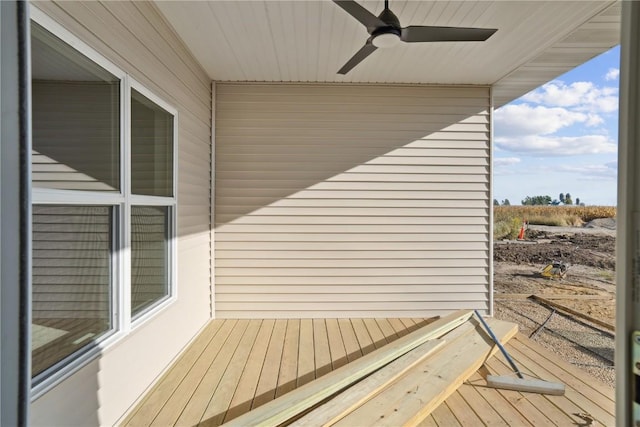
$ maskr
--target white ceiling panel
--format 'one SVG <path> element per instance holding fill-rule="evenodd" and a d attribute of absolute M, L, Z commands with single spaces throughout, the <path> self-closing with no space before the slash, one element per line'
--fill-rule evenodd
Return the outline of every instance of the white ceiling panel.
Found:
<path fill-rule="evenodd" d="M 619 8 L 613 1 L 420 1 L 390 0 L 390 8 L 398 17 L 402 26 L 417 25 L 454 26 L 496 28 L 497 32 L 484 42 L 404 43 L 389 49 L 378 49 L 346 75 L 338 75 L 337 71 L 365 42 L 369 35 L 364 26 L 331 1 L 268 1 L 157 1 L 157 6 L 213 80 L 233 81 L 398 83 L 449 84 L 508 84 L 507 78 L 538 58 L 538 62 L 527 70 L 529 74 L 537 70 L 545 76 L 573 67 L 595 52 L 601 52 L 617 43 L 619 23 Z M 360 4 L 377 15 L 384 7 L 383 0 L 362 0 Z"/>

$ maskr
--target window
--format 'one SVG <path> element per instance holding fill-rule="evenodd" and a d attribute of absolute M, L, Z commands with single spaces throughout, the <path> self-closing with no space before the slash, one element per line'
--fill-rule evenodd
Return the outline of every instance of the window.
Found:
<path fill-rule="evenodd" d="M 92 340 L 97 339 L 114 328 L 111 296 L 113 237 L 113 206 L 97 206 L 33 205 L 33 274 L 32 319 L 32 373 L 37 376 L 48 368 L 72 354 Z"/>
<path fill-rule="evenodd" d="M 176 297 L 174 280 L 176 199 L 175 178 L 176 112 L 124 73 L 77 40 L 73 43 L 77 50 L 61 38 L 74 38 L 51 22 L 47 24 L 60 38 L 37 22 L 32 22 L 32 105 L 33 149 L 32 154 L 33 218 L 32 362 L 34 387 L 51 384 L 80 365 L 102 347 L 124 335 L 133 327 L 158 311 Z"/>

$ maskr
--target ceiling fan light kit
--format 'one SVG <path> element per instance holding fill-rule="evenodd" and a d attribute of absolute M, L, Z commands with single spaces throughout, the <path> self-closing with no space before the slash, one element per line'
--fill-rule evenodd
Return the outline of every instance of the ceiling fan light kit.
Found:
<path fill-rule="evenodd" d="M 383 33 L 373 37 L 372 42 L 373 45 L 378 48 L 388 48 L 393 47 L 399 44 L 401 40 L 400 39 L 400 35 L 393 32 L 389 32 L 387 33 Z"/>
<path fill-rule="evenodd" d="M 347 62 L 337 73 L 346 74 L 378 48 L 390 48 L 397 45 L 401 41 L 409 43 L 422 42 L 456 42 L 485 41 L 498 30 L 496 29 L 453 27 L 417 26 L 401 27 L 399 20 L 395 14 L 388 8 L 388 0 L 385 0 L 385 7 L 378 17 L 353 0 L 332 0 L 339 6 L 365 26 L 370 36 L 363 47 L 350 58 Z"/>

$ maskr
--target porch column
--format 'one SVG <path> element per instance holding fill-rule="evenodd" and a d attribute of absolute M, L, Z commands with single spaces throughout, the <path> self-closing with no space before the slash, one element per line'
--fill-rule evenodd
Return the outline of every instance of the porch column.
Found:
<path fill-rule="evenodd" d="M 618 426 L 634 426 L 633 405 L 636 376 L 633 370 L 634 365 L 632 336 L 634 331 L 640 331 L 640 167 L 640 98 L 640 2 L 626 2 L 622 3 L 621 58 L 618 177 L 617 280 L 616 359 L 616 421 Z"/>
<path fill-rule="evenodd" d="M 30 135 L 30 113 L 29 30 L 28 3 L 24 1 L 0 1 L 0 101 L 1 105 L 0 128 L 0 236 L 1 240 L 0 253 L 0 426 L 23 426 L 28 424 L 28 410 L 30 399 L 30 337 L 29 333 L 30 265 L 30 175 L 29 171 Z"/>

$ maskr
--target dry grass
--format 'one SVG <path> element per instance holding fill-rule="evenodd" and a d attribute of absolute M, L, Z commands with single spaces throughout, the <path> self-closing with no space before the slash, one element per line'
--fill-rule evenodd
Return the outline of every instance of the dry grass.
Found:
<path fill-rule="evenodd" d="M 611 206 L 494 206 L 494 239 L 511 239 L 516 238 L 520 228 L 525 220 L 530 224 L 560 226 L 581 226 L 586 223 L 595 219 L 602 218 L 611 218 L 616 216 L 616 208 Z"/>

